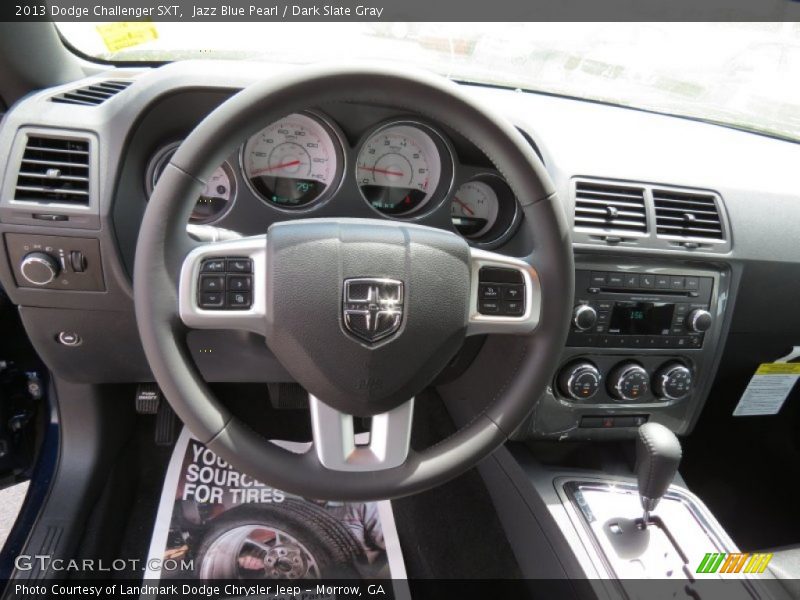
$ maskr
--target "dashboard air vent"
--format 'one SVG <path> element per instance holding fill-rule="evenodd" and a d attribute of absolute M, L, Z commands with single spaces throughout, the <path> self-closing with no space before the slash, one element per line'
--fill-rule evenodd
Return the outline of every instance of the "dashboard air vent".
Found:
<path fill-rule="evenodd" d="M 682 192 L 654 189 L 652 193 L 656 219 L 656 229 L 659 236 L 671 236 L 723 240 L 723 228 L 718 207 L 714 196 L 709 194 Z"/>
<path fill-rule="evenodd" d="M 618 185 L 602 182 L 577 181 L 575 189 L 575 227 L 612 232 L 643 234 L 647 232 L 647 221 L 643 187 Z"/>
<path fill-rule="evenodd" d="M 87 139 L 71 139 L 29 135 L 21 161 L 15 189 L 14 199 L 18 201 L 58 203 L 76 205 L 89 205 L 89 168 L 90 160 L 89 151 L 90 145 Z"/>
<path fill-rule="evenodd" d="M 121 80 L 108 80 L 77 88 L 57 95 L 51 98 L 52 102 L 67 104 L 90 106 L 96 106 L 101 104 L 107 100 L 128 87 L 133 82 Z"/>

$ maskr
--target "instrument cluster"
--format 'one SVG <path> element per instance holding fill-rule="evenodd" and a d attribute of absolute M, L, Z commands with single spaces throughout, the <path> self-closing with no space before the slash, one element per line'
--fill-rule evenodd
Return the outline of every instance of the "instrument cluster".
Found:
<path fill-rule="evenodd" d="M 240 148 L 237 166 L 226 160 L 210 177 L 191 217 L 191 222 L 208 224 L 221 220 L 233 207 L 241 179 L 246 188 L 266 205 L 277 210 L 312 216 L 311 212 L 336 197 L 346 178 L 357 188 L 363 201 L 375 212 L 392 219 L 421 220 L 438 211 L 448 212 L 450 227 L 474 245 L 496 247 L 513 233 L 521 215 L 519 204 L 512 190 L 497 171 L 459 164 L 452 141 L 436 126 L 414 118 L 388 120 L 370 127 L 352 144 L 334 121 L 315 110 L 288 115 L 252 135 Z M 173 142 L 158 150 L 149 161 L 145 181 L 148 197 L 180 142 Z"/>

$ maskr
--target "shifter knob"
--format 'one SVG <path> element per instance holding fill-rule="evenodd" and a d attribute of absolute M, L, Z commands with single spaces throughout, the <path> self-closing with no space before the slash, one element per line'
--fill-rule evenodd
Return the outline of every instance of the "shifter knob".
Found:
<path fill-rule="evenodd" d="M 642 507 L 644 511 L 644 520 L 645 526 L 649 518 L 649 514 L 656 506 L 667 490 L 677 471 L 682 454 L 680 442 L 673 432 L 661 424 L 655 423 L 646 423 L 639 427 L 636 445 L 636 464 L 635 468 Z"/>

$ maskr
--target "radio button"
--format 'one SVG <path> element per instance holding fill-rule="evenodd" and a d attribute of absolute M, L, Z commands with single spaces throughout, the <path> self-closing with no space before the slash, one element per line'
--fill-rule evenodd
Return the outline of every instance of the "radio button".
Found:
<path fill-rule="evenodd" d="M 608 311 L 612 310 L 614 306 L 614 302 L 604 301 L 600 301 L 595 304 L 598 311 Z"/>
<path fill-rule="evenodd" d="M 665 275 L 655 275 L 655 288 L 660 289 L 670 289 L 670 277 Z"/>
<path fill-rule="evenodd" d="M 686 290 L 695 291 L 699 290 L 699 277 L 686 277 L 685 282 L 685 286 Z"/>
<path fill-rule="evenodd" d="M 592 272 L 590 278 L 590 284 L 593 286 L 603 286 L 607 284 L 607 273 L 603 272 Z"/>
<path fill-rule="evenodd" d="M 610 312 L 608 311 L 601 311 L 597 313 L 597 323 L 600 324 L 606 324 L 609 322 L 610 318 Z"/>
<path fill-rule="evenodd" d="M 623 274 L 619 273 L 608 273 L 608 285 L 614 287 L 622 287 L 624 284 Z"/>
<path fill-rule="evenodd" d="M 643 288 L 653 288 L 655 285 L 655 276 L 651 274 L 642 274 L 640 277 L 640 286 Z"/>
<path fill-rule="evenodd" d="M 576 306 L 573 312 L 573 323 L 578 330 L 583 331 L 591 329 L 597 322 L 597 311 L 591 306 L 587 304 L 582 304 L 577 306 Z"/>
<path fill-rule="evenodd" d="M 683 290 L 685 286 L 685 277 L 674 276 L 670 278 L 670 285 L 671 289 L 676 290 Z"/>

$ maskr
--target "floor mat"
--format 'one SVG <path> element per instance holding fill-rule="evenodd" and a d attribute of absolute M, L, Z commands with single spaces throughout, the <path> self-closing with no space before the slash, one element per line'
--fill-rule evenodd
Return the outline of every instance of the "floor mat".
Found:
<path fill-rule="evenodd" d="M 0 491 L 0 550 L 3 547 L 9 534 L 15 523 L 19 512 L 21 508 L 28 490 L 28 482 L 24 482 L 9 487 Z"/>
<path fill-rule="evenodd" d="M 146 579 L 192 579 L 322 579 L 337 578 L 360 579 L 405 579 L 406 574 L 391 505 L 389 501 L 364 503 L 320 502 L 295 496 L 261 483 L 231 467 L 184 430 L 175 446 L 165 479 L 147 562 Z M 273 442 L 295 452 L 308 451 L 309 443 Z"/>

